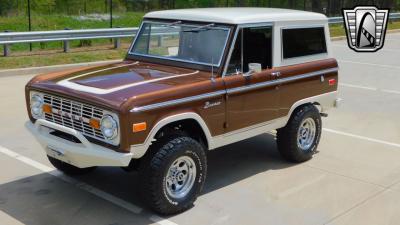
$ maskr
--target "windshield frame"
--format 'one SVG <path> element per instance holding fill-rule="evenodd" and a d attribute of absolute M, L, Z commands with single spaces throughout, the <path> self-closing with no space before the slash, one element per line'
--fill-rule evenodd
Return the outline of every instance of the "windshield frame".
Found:
<path fill-rule="evenodd" d="M 234 27 L 230 25 L 224 24 L 220 24 L 214 23 L 214 27 L 210 29 L 220 29 L 228 31 L 224 45 L 221 54 L 219 61 L 215 63 L 206 63 L 174 58 L 154 55 L 137 53 L 133 52 L 135 46 L 138 42 L 139 33 L 143 32 L 144 24 L 152 23 L 155 24 L 163 24 L 168 25 L 177 21 L 155 20 L 144 20 L 141 25 L 129 49 L 127 56 L 129 58 L 136 58 L 141 59 L 152 62 L 163 62 L 169 64 L 168 61 L 172 64 L 178 63 L 181 64 L 192 65 L 196 67 L 205 67 L 210 68 L 212 67 L 217 68 L 221 68 L 226 54 Z M 185 26 L 193 26 L 194 29 L 211 23 L 196 22 L 194 21 L 181 21 L 180 26 L 184 25 Z"/>

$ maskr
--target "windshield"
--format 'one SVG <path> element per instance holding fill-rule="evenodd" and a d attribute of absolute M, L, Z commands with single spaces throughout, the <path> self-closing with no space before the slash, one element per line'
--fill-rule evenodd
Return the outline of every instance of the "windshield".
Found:
<path fill-rule="evenodd" d="M 228 27 L 217 26 L 213 24 L 197 25 L 182 24 L 180 21 L 172 23 L 144 22 L 132 49 L 131 50 L 130 54 L 149 57 L 161 58 L 171 60 L 180 61 L 199 64 L 219 66 L 221 62 L 223 53 L 227 42 L 230 30 Z"/>

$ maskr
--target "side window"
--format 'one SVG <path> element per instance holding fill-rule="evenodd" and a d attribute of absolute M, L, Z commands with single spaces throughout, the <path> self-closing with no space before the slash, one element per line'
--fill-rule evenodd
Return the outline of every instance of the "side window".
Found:
<path fill-rule="evenodd" d="M 248 72 L 250 63 L 256 63 L 261 64 L 261 68 L 264 70 L 272 67 L 272 27 L 259 27 L 243 28 L 239 31 L 234 47 L 228 67 L 227 74 L 232 74 L 243 73 Z"/>
<path fill-rule="evenodd" d="M 305 56 L 323 53 L 326 53 L 327 51 L 324 28 L 322 27 L 318 27 L 316 28 L 306 28 L 284 29 L 282 31 L 283 55 L 284 59 L 296 57 Z"/>

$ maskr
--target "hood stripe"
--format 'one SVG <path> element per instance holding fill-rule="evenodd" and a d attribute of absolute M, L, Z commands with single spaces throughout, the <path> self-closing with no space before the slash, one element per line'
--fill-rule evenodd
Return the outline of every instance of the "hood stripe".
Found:
<path fill-rule="evenodd" d="M 103 69 L 90 72 L 79 75 L 69 78 L 63 81 L 67 81 L 81 77 L 89 75 L 100 72 L 103 72 L 109 70 L 125 67 L 139 64 L 139 63 L 137 60 L 136 62 L 128 64 L 121 65 L 107 68 Z M 63 82 L 61 81 L 57 83 Z"/>
<path fill-rule="evenodd" d="M 169 76 L 155 79 L 144 81 L 139 82 L 125 85 L 109 89 L 104 89 L 93 87 L 91 87 L 72 82 L 70 80 L 80 77 L 92 74 L 109 70 L 138 64 L 140 62 L 136 62 L 131 64 L 119 66 L 114 67 L 100 70 L 87 73 L 80 75 L 64 80 L 58 82 L 57 84 L 68 88 L 80 91 L 96 94 L 107 94 L 118 91 L 128 88 L 145 84 L 150 83 L 181 77 L 183 77 L 197 74 L 199 72 L 198 70 L 194 72 L 190 73 L 174 75 L 175 76 Z"/>

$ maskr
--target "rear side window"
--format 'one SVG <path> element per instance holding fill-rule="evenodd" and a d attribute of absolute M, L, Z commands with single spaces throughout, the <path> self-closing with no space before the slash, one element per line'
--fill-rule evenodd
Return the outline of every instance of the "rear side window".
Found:
<path fill-rule="evenodd" d="M 327 49 L 325 39 L 325 33 L 323 27 L 318 27 L 316 28 L 305 28 L 283 29 L 282 31 L 283 53 L 283 57 L 284 59 L 317 54 L 326 53 Z"/>

